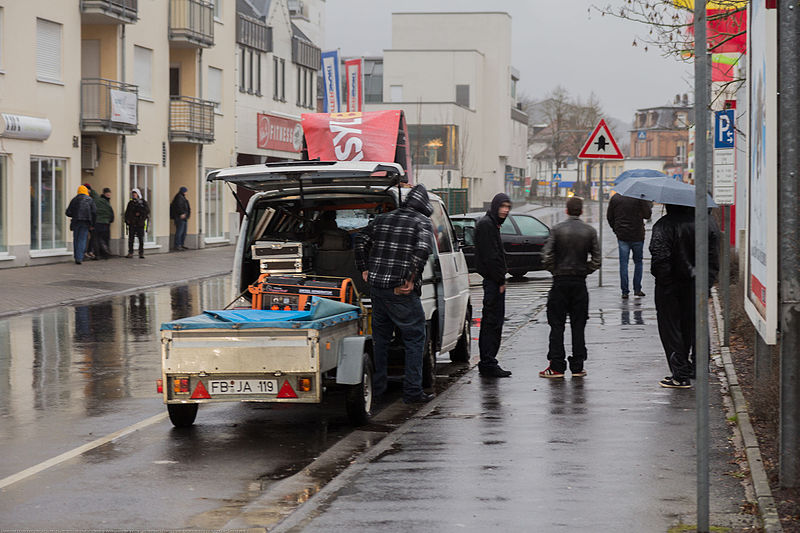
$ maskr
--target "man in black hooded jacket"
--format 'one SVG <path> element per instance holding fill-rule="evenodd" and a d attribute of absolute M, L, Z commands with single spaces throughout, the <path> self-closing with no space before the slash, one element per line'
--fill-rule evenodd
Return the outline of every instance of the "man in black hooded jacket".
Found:
<path fill-rule="evenodd" d="M 650 245 L 651 261 L 651 272 L 655 278 L 655 301 L 659 334 L 671 373 L 659 382 L 662 387 L 668 388 L 689 389 L 696 370 L 695 351 L 695 232 L 694 207 L 666 204 L 667 214 L 654 224 Z M 709 289 L 716 281 L 719 270 L 719 229 L 710 216 L 708 232 L 708 273 Z"/>
<path fill-rule="evenodd" d="M 501 241 L 500 228 L 506 219 L 511 209 L 510 197 L 504 193 L 499 193 L 493 198 L 489 211 L 476 223 L 475 251 L 477 271 L 483 278 L 484 297 L 479 339 L 480 360 L 478 365 L 480 375 L 488 377 L 509 377 L 512 372 L 502 369 L 499 365 L 496 357 L 500 347 L 505 311 L 505 279 L 507 272 L 504 249 Z"/>

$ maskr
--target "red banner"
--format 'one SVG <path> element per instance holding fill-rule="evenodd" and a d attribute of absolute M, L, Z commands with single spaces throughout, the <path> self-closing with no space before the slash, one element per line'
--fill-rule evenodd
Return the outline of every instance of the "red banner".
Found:
<path fill-rule="evenodd" d="M 354 59 L 345 61 L 346 84 L 347 90 L 347 112 L 358 112 L 362 111 L 363 97 L 363 76 L 362 72 L 363 66 L 363 59 Z"/>
<path fill-rule="evenodd" d="M 343 113 L 302 114 L 302 124 L 307 146 L 309 159 L 319 159 L 323 161 L 361 161 L 398 162 L 409 175 L 411 171 L 410 153 L 406 123 L 402 110 Z"/>
<path fill-rule="evenodd" d="M 259 113 L 257 117 L 257 144 L 258 148 L 275 150 L 287 152 L 298 153 L 302 151 L 302 144 L 303 130 L 300 122 L 296 120 L 278 116 Z"/>
<path fill-rule="evenodd" d="M 722 9 L 707 9 L 707 39 L 710 53 L 745 53 L 747 40 L 746 30 L 747 26 L 746 10 L 734 11 L 729 11 Z M 694 27 L 693 23 L 688 27 L 689 35 L 694 36 Z M 689 17 L 691 23 L 694 17 Z"/>

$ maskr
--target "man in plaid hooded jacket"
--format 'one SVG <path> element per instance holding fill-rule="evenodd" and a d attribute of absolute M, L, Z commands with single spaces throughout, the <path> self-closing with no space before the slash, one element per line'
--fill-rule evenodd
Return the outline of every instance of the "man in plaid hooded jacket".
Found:
<path fill-rule="evenodd" d="M 400 332 L 405 349 L 405 365 L 403 399 L 406 403 L 428 402 L 435 395 L 425 393 L 422 388 L 423 351 L 426 338 L 424 311 L 420 302 L 422 272 L 432 251 L 433 234 L 430 219 L 433 210 L 424 185 L 418 184 L 409 191 L 401 207 L 393 211 L 378 215 L 372 223 L 358 234 L 355 243 L 356 265 L 369 285 L 372 307 L 372 325 L 375 369 L 373 380 L 375 397 L 386 391 L 388 349 L 395 329 Z"/>

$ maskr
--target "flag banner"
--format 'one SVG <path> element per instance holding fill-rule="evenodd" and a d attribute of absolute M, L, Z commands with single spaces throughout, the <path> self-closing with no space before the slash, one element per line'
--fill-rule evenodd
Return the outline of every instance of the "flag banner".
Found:
<path fill-rule="evenodd" d="M 347 97 L 347 112 L 359 112 L 363 110 L 363 59 L 352 59 L 345 62 L 346 83 Z"/>
<path fill-rule="evenodd" d="M 302 115 L 302 124 L 306 142 L 309 160 L 318 159 L 324 161 L 360 161 L 395 162 L 401 165 L 411 177 L 411 162 L 406 121 L 403 112 L 398 110 L 342 113 L 318 113 Z"/>
<path fill-rule="evenodd" d="M 321 53 L 321 65 L 323 81 L 324 105 L 325 112 L 330 113 L 338 113 L 340 110 L 340 95 L 339 56 L 338 50 L 334 50 Z"/>
<path fill-rule="evenodd" d="M 713 53 L 745 53 L 747 46 L 747 11 L 743 9 L 739 11 L 734 11 L 723 9 L 709 9 L 707 11 L 707 39 L 709 51 Z M 688 29 L 689 35 L 694 36 L 693 17 L 690 17 Z"/>

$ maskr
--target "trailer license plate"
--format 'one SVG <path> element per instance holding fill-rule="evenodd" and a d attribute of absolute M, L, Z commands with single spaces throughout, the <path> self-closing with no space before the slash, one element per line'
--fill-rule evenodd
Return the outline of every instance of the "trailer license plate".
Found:
<path fill-rule="evenodd" d="M 234 380 L 215 380 L 209 381 L 209 391 L 210 395 L 238 394 L 277 394 L 277 380 L 244 380 L 236 379 Z"/>

